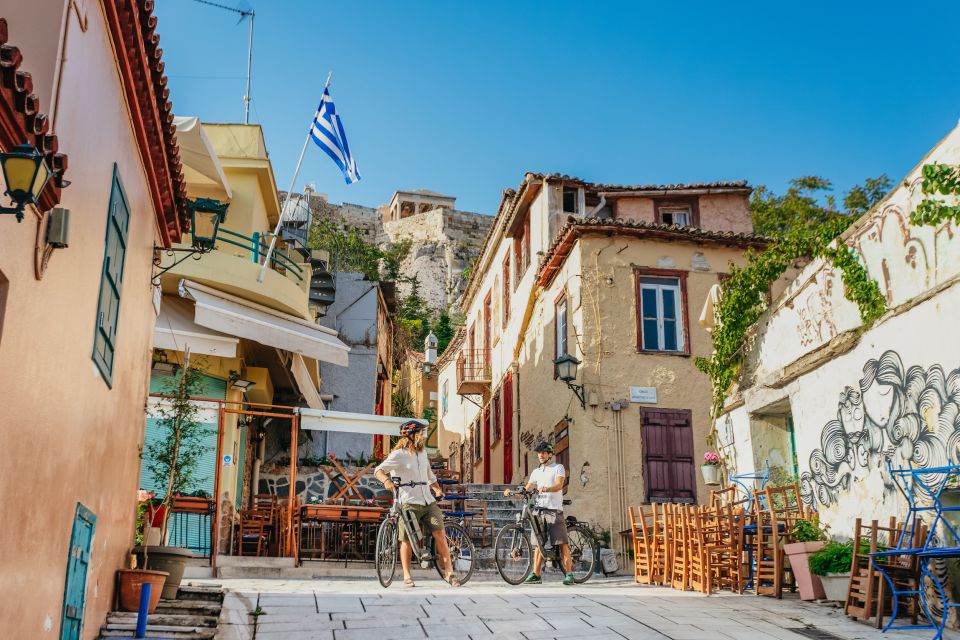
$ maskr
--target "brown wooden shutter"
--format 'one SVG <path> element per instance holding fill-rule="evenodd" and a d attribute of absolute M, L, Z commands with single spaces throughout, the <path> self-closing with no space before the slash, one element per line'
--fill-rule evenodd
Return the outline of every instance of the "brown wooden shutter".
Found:
<path fill-rule="evenodd" d="M 641 408 L 642 438 L 645 492 L 648 502 L 673 502 L 696 503 L 696 482 L 694 472 L 692 413 L 688 410 L 656 409 Z"/>

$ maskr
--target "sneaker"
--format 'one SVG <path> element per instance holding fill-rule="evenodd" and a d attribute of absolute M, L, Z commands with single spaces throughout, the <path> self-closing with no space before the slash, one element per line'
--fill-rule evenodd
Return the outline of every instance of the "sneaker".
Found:
<path fill-rule="evenodd" d="M 542 584 L 542 577 L 532 572 L 524 582 L 524 584 Z"/>
<path fill-rule="evenodd" d="M 575 584 L 574 574 L 572 573 L 566 573 L 563 582 L 563 584 L 568 586 L 571 585 Z"/>

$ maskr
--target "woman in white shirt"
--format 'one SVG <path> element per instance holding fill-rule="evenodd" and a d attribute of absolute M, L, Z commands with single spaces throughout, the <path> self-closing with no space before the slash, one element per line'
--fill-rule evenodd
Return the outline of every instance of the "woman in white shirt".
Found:
<path fill-rule="evenodd" d="M 398 489 L 390 478 L 398 478 L 403 485 L 410 482 L 419 483 L 415 486 L 399 486 L 399 498 L 402 510 L 413 515 L 419 523 L 422 531 L 433 535 L 440 563 L 447 582 L 454 586 L 461 586 L 453 570 L 444 528 L 443 515 L 434 497 L 442 496 L 443 492 L 431 467 L 425 451 L 424 425 L 412 420 L 401 425 L 401 437 L 387 458 L 375 468 L 374 475 L 390 492 Z M 405 586 L 415 587 L 411 572 L 412 548 L 402 519 L 399 530 L 401 560 Z"/>

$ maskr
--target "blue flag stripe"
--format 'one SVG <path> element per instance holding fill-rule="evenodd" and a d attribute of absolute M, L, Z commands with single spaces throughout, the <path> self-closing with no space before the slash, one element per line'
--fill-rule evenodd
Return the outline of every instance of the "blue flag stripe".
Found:
<path fill-rule="evenodd" d="M 361 179 L 356 163 L 351 154 L 341 119 L 336 113 L 336 109 L 329 92 L 326 88 L 311 127 L 310 135 L 314 142 L 330 157 L 343 173 L 347 184 L 351 184 Z"/>

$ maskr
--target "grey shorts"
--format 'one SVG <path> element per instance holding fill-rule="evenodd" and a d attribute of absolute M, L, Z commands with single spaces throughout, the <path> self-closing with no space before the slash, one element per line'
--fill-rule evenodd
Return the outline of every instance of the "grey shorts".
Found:
<path fill-rule="evenodd" d="M 564 516 L 562 511 L 557 511 L 538 509 L 536 512 L 537 518 L 543 525 L 546 529 L 549 544 L 555 547 L 568 543 L 568 535 Z M 535 535 L 531 535 L 531 541 L 534 546 L 537 546 L 537 540 Z"/>

